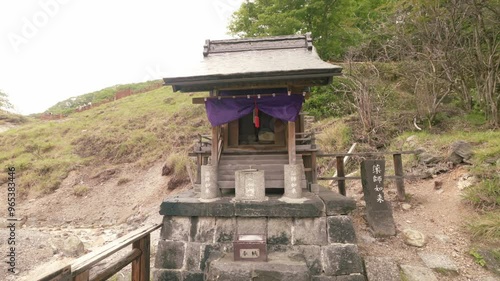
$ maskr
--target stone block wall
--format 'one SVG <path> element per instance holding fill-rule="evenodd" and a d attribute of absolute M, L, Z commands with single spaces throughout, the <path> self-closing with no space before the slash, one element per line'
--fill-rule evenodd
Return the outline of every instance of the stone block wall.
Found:
<path fill-rule="evenodd" d="M 223 217 L 165 216 L 155 263 L 154 280 L 161 281 L 204 281 L 205 275 L 209 270 L 210 262 L 219 259 L 226 253 L 231 253 L 233 249 L 232 243 L 237 233 L 246 234 L 267 234 L 267 252 L 279 252 L 298 255 L 304 260 L 312 280 L 338 280 L 353 281 L 364 280 L 362 261 L 356 245 L 356 237 L 350 216 L 342 214 L 333 214 L 329 215 L 325 212 L 322 216 L 316 217 Z"/>

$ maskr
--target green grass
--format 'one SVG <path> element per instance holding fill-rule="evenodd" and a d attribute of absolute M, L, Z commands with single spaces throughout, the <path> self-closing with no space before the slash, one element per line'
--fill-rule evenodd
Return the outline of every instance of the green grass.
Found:
<path fill-rule="evenodd" d="M 473 220 L 468 224 L 468 228 L 473 236 L 474 238 L 487 242 L 500 242 L 500 210 L 494 210 L 496 211 L 487 212 L 481 215 L 477 218 Z"/>
<path fill-rule="evenodd" d="M 131 163 L 142 168 L 150 166 L 153 162 L 165 159 L 173 152 L 185 155 L 194 143 L 197 133 L 207 133 L 210 127 L 206 119 L 203 106 L 192 104 L 191 100 L 195 95 L 183 93 L 173 93 L 170 87 L 163 87 L 152 91 L 131 96 L 78 113 L 72 114 L 62 120 L 50 121 L 35 120 L 3 133 L 0 139 L 0 166 L 4 171 L 10 166 L 14 166 L 17 172 L 20 197 L 32 192 L 36 194 L 45 194 L 56 190 L 71 171 L 82 166 L 90 166 L 97 168 L 112 164 Z"/>
<path fill-rule="evenodd" d="M 475 207 L 482 210 L 492 210 L 496 209 L 500 207 L 500 177 L 498 175 L 488 179 L 484 179 L 480 182 L 475 185 L 468 188 L 464 191 L 464 198 L 469 202 Z"/>

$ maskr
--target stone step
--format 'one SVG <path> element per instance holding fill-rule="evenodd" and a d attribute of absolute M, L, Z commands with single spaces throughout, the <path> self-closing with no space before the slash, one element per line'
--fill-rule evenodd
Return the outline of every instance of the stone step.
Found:
<path fill-rule="evenodd" d="M 275 280 L 300 281 L 311 280 L 310 273 L 305 260 L 294 257 L 289 257 L 288 253 L 275 252 L 269 254 L 267 262 L 257 262 L 235 261 L 234 262 L 232 253 L 228 253 L 220 259 L 210 262 L 209 270 L 206 274 L 206 280 L 242 280 Z"/>

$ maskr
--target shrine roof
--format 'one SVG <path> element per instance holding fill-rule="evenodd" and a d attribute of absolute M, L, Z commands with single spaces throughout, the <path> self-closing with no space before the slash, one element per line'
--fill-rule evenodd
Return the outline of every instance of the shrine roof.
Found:
<path fill-rule="evenodd" d="M 249 87 L 253 88 L 274 86 L 299 85 L 308 86 L 329 84 L 334 75 L 340 75 L 342 67 L 322 61 L 316 52 L 310 35 L 300 35 L 242 39 L 218 40 L 206 40 L 203 53 L 204 57 L 202 61 L 190 68 L 180 69 L 163 79 L 166 85 L 172 85 L 175 91 L 204 91 L 225 88 L 242 88 Z"/>

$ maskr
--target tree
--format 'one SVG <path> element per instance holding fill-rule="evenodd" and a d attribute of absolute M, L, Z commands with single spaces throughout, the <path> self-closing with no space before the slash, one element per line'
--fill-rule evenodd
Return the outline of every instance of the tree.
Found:
<path fill-rule="evenodd" d="M 8 99 L 8 95 L 2 91 L 0 89 L 0 109 L 4 110 L 8 109 L 12 109 L 13 107 L 13 106 Z"/>
<path fill-rule="evenodd" d="M 364 30 L 372 29 L 372 23 L 382 18 L 379 9 L 391 0 L 296 0 L 285 1 L 277 0 L 257 0 L 244 2 L 238 11 L 234 13 L 228 29 L 232 34 L 241 37 L 252 37 L 300 34 L 311 32 L 315 41 L 314 43 L 320 56 L 327 60 L 342 60 L 347 49 L 351 46 L 359 44 L 363 39 Z"/>

